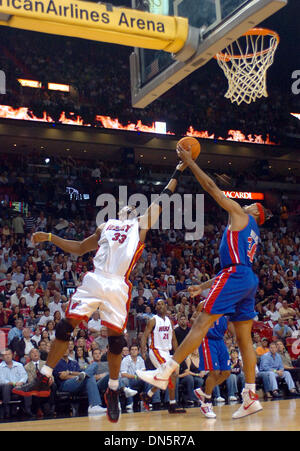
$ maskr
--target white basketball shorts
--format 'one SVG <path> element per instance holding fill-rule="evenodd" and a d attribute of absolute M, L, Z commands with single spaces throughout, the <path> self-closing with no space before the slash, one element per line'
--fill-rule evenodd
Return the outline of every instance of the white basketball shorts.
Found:
<path fill-rule="evenodd" d="M 130 304 L 132 287 L 131 283 L 123 277 L 95 270 L 94 272 L 89 272 L 85 275 L 82 283 L 73 294 L 68 306 L 66 313 L 66 317 L 88 321 L 95 310 L 99 307 L 101 321 L 102 325 L 121 333 L 123 332 L 126 326 Z"/>
<path fill-rule="evenodd" d="M 159 367 L 168 360 L 171 358 L 169 351 L 166 351 L 160 350 L 156 348 L 150 348 L 149 351 L 149 357 L 153 365 L 157 368 Z"/>

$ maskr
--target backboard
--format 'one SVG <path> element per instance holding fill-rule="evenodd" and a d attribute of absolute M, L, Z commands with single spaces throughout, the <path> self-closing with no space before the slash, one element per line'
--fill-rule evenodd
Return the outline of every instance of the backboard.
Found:
<path fill-rule="evenodd" d="M 159 14 L 181 16 L 189 18 L 189 37 L 183 49 L 176 54 L 172 54 L 160 51 L 135 48 L 130 58 L 132 106 L 138 108 L 144 108 L 191 73 L 205 64 L 230 43 L 234 41 L 244 33 L 259 24 L 287 4 L 287 0 L 132 0 L 132 8 L 141 9 Z"/>

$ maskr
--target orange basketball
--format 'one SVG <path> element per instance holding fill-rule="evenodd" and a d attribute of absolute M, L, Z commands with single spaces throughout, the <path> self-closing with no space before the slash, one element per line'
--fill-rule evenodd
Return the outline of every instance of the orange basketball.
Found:
<path fill-rule="evenodd" d="M 201 147 L 199 141 L 195 138 L 186 136 L 179 140 L 177 144 L 181 144 L 179 145 L 185 150 L 190 150 L 191 152 L 192 159 L 195 160 L 197 159 L 200 153 L 201 149 Z"/>

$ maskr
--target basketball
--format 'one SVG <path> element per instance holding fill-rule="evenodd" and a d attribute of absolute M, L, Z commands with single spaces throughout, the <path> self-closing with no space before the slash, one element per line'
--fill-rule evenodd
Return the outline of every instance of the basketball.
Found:
<path fill-rule="evenodd" d="M 200 154 L 201 148 L 199 141 L 195 138 L 186 136 L 179 140 L 177 144 L 178 144 L 185 150 L 191 150 L 191 155 L 193 160 L 196 160 Z"/>

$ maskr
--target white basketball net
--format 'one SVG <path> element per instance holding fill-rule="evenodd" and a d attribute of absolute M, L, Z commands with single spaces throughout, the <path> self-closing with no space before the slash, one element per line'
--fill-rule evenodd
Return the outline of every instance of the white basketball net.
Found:
<path fill-rule="evenodd" d="M 267 35 L 261 34 L 250 35 L 242 35 L 238 40 L 228 46 L 222 53 L 217 53 L 216 58 L 219 65 L 223 70 L 228 82 L 228 89 L 225 95 L 226 98 L 230 99 L 232 103 L 236 101 L 239 106 L 242 102 L 250 103 L 263 96 L 268 97 L 266 86 L 266 74 L 267 70 L 272 64 L 274 60 L 274 55 L 278 44 L 278 40 L 275 35 L 269 34 Z"/>

